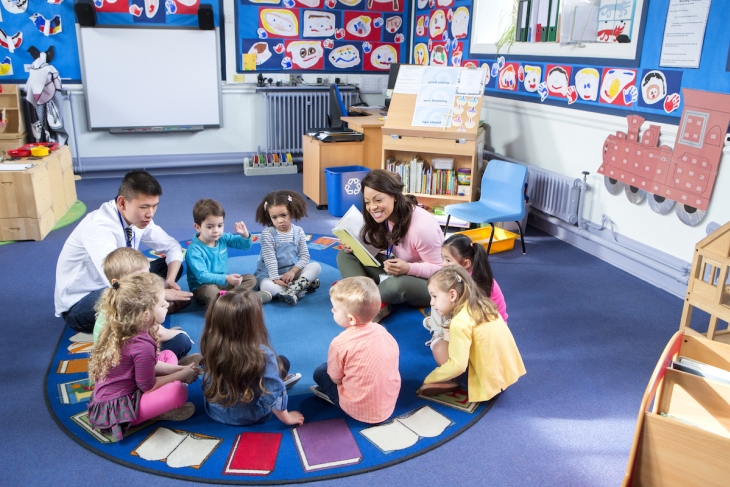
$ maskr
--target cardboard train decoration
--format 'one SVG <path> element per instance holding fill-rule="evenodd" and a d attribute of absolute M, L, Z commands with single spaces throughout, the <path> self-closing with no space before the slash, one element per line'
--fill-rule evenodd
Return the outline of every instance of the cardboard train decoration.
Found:
<path fill-rule="evenodd" d="M 637 115 L 628 116 L 628 133 L 620 132 L 608 136 L 603 147 L 603 161 L 597 172 L 604 175 L 605 186 L 611 194 L 616 195 L 623 189 L 630 202 L 640 204 L 648 195 L 648 203 L 652 210 L 664 215 L 674 208 L 679 219 L 687 225 L 694 226 L 700 223 L 705 216 L 717 175 L 730 117 L 730 95 L 687 89 L 683 89 L 684 108 L 680 122 L 674 148 L 659 146 L 660 126 L 650 125 L 639 139 L 639 130 L 645 119 Z"/>

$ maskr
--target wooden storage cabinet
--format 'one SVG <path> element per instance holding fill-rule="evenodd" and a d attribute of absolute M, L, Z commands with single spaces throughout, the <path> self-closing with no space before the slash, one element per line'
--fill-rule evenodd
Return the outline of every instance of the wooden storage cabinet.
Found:
<path fill-rule="evenodd" d="M 328 167 L 337 167 L 355 165 L 363 165 L 364 155 L 362 142 L 323 142 L 311 136 L 303 135 L 303 193 L 317 205 L 318 209 L 328 204 L 326 186 L 326 179 L 324 169 Z"/>
<path fill-rule="evenodd" d="M 4 132 L 0 132 L 0 151 L 5 151 L 15 149 L 25 144 L 26 133 L 19 90 L 18 85 L 12 84 L 0 84 L 0 112 L 4 109 L 6 114 L 7 122 Z"/>

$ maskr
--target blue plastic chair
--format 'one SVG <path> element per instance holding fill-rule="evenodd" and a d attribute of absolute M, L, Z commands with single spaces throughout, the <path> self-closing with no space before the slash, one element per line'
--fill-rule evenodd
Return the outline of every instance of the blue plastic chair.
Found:
<path fill-rule="evenodd" d="M 524 188 L 527 177 L 527 167 L 522 165 L 499 160 L 491 160 L 488 164 L 481 182 L 481 195 L 478 201 L 468 203 L 447 205 L 444 210 L 447 214 L 446 230 L 451 216 L 473 223 L 490 223 L 492 231 L 490 237 L 487 251 L 489 254 L 494 234 L 494 222 L 516 221 L 518 227 L 522 244 L 523 254 L 526 254 L 523 232 L 520 222 L 524 217 L 526 213 L 524 194 Z"/>

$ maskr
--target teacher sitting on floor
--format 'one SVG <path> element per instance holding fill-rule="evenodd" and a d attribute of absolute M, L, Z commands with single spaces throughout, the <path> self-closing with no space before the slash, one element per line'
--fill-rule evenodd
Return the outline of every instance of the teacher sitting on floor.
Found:
<path fill-rule="evenodd" d="M 441 247 L 445 238 L 437 220 L 423 208 L 416 206 L 415 197 L 403 194 L 403 185 L 398 175 L 382 169 L 375 169 L 362 180 L 364 224 L 359 238 L 364 242 L 385 251 L 385 259 L 380 267 L 367 267 L 361 264 L 350 248 L 343 244 L 343 250 L 337 254 L 337 264 L 343 278 L 355 276 L 368 276 L 378 284 L 382 301 L 385 305 L 374 322 L 390 314 L 390 305 L 405 303 L 419 307 L 427 307 L 431 301 L 427 287 L 427 279 L 442 267 Z"/>

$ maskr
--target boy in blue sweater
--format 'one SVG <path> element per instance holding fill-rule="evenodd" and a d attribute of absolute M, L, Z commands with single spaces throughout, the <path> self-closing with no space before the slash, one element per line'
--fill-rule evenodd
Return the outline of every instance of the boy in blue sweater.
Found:
<path fill-rule="evenodd" d="M 202 199 L 197 201 L 193 208 L 194 226 L 197 233 L 190 243 L 185 256 L 189 288 L 196 302 L 204 306 L 216 295 L 222 290 L 230 290 L 237 286 L 249 291 L 254 288 L 257 282 L 254 274 L 228 274 L 228 247 L 246 250 L 252 246 L 251 236 L 243 221 L 234 223 L 235 234 L 229 233 L 224 233 L 224 224 L 225 212 L 219 202 L 209 199 Z M 258 294 L 264 304 L 271 301 L 271 294 L 265 291 L 259 291 Z"/>

